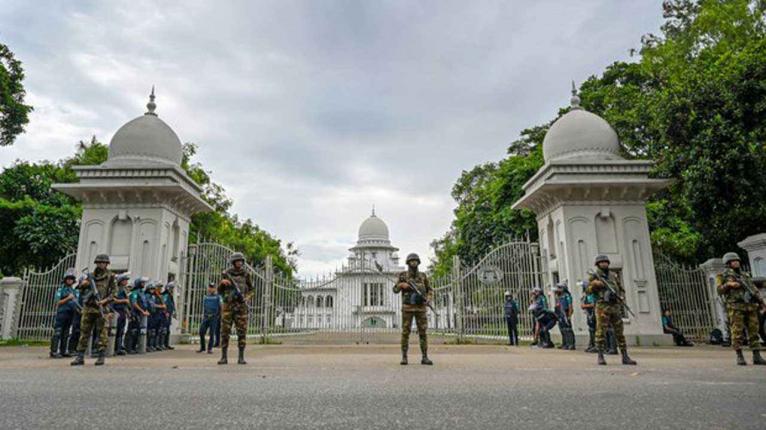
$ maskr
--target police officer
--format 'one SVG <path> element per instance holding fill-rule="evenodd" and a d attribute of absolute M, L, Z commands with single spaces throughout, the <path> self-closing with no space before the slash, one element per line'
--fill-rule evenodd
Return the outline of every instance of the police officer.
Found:
<path fill-rule="evenodd" d="M 170 328 L 172 323 L 172 319 L 175 314 L 175 301 L 174 296 L 175 282 L 171 281 L 166 285 L 162 295 L 162 300 L 166 307 L 165 314 L 164 325 L 162 329 L 163 333 L 163 345 L 166 350 L 174 350 L 175 348 L 170 345 Z"/>
<path fill-rule="evenodd" d="M 567 350 L 575 350 L 575 338 L 572 326 L 571 317 L 573 313 L 572 298 L 566 282 L 557 284 L 554 291 L 556 299 L 555 308 L 555 313 L 558 320 L 559 328 L 562 338 L 562 343 L 559 348 Z"/>
<path fill-rule="evenodd" d="M 134 279 L 129 297 L 130 309 L 130 320 L 128 326 L 128 335 L 126 341 L 127 354 L 137 354 L 138 350 L 143 320 L 150 315 L 146 308 L 146 302 L 144 296 L 144 287 L 148 280 L 145 276 Z"/>
<path fill-rule="evenodd" d="M 753 364 L 758 365 L 766 365 L 766 361 L 760 356 L 760 345 L 758 339 L 758 314 L 759 308 L 766 309 L 766 303 L 760 295 L 750 274 L 742 270 L 739 255 L 733 252 L 729 252 L 724 255 L 723 259 L 726 269 L 716 278 L 717 290 L 724 300 L 731 329 L 731 343 L 736 353 L 738 365 L 747 365 L 742 352 L 742 343 L 745 331 L 747 331 L 750 349 L 752 350 Z"/>
<path fill-rule="evenodd" d="M 144 294 L 146 309 L 149 313 L 147 320 L 147 352 L 153 352 L 158 350 L 158 331 L 161 318 L 160 313 L 163 305 L 159 301 L 158 297 L 156 293 L 157 285 L 154 281 L 149 281 L 146 286 Z"/>
<path fill-rule="evenodd" d="M 588 284 L 586 280 L 580 283 L 582 288 L 581 305 L 581 309 L 586 313 L 586 319 L 589 331 L 589 345 L 584 352 L 593 353 L 597 352 L 597 349 L 595 345 L 595 331 L 596 327 L 595 310 L 596 298 L 594 294 L 588 294 L 586 291 Z"/>
<path fill-rule="evenodd" d="M 162 282 L 157 282 L 155 285 L 154 295 L 155 299 L 155 306 L 157 307 L 157 311 L 155 315 L 156 320 L 155 324 L 156 334 L 154 345 L 156 351 L 165 351 L 165 327 L 167 319 L 167 306 L 165 305 L 164 298 L 162 293 L 165 287 Z"/>
<path fill-rule="evenodd" d="M 602 365 L 607 365 L 604 357 L 605 341 L 605 332 L 608 327 L 612 327 L 619 347 L 622 353 L 622 365 L 636 365 L 637 363 L 628 356 L 626 342 L 623 330 L 622 311 L 625 292 L 617 275 L 609 270 L 610 261 L 606 255 L 598 255 L 594 260 L 595 269 L 589 275 L 587 293 L 595 295 L 597 300 L 595 309 L 596 317 L 596 342 L 598 350 L 597 364 Z"/>
<path fill-rule="evenodd" d="M 130 278 L 130 273 L 123 273 L 115 277 L 117 286 L 117 290 L 114 297 L 112 308 L 116 314 L 115 351 L 115 355 L 126 355 L 126 349 L 123 343 L 129 311 L 128 307 L 129 305 L 128 291 L 127 290 Z"/>
<path fill-rule="evenodd" d="M 555 326 L 557 321 L 554 313 L 547 308 L 547 301 L 541 287 L 536 287 L 531 290 L 532 303 L 528 309 L 532 314 L 536 324 L 536 337 L 538 340 L 537 347 L 548 349 L 554 346 L 550 338 L 550 330 Z"/>
<path fill-rule="evenodd" d="M 222 329 L 221 358 L 217 363 L 223 365 L 228 364 L 227 353 L 232 326 L 235 326 L 237 334 L 239 355 L 238 364 L 247 364 L 244 357 L 249 313 L 248 304 L 255 292 L 251 274 L 246 270 L 244 254 L 236 252 L 232 254 L 229 259 L 230 267 L 222 275 L 222 279 L 219 284 L 218 291 L 224 302 L 222 310 Z"/>
<path fill-rule="evenodd" d="M 94 365 L 104 365 L 108 338 L 107 319 L 111 317 L 111 309 L 108 305 L 113 299 L 115 288 L 115 275 L 107 268 L 110 262 L 108 256 L 100 253 L 95 259 L 96 269 L 83 280 L 79 287 L 83 303 L 82 307 L 81 326 L 82 331 L 77 348 L 77 356 L 71 365 L 84 365 L 84 354 L 92 331 L 98 334 L 98 344 L 96 348 L 98 358 Z"/>
<path fill-rule="evenodd" d="M 507 325 L 509 340 L 509 345 L 519 345 L 518 338 L 518 324 L 519 308 L 517 303 L 513 298 L 509 290 L 504 293 L 504 317 Z"/>
<path fill-rule="evenodd" d="M 59 358 L 70 355 L 67 350 L 67 342 L 70 328 L 74 319 L 79 317 L 77 298 L 75 291 L 76 274 L 72 267 L 65 274 L 62 283 L 57 290 L 55 294 L 56 305 L 57 305 L 54 327 L 54 333 L 51 340 L 50 355 L 51 358 Z"/>
<path fill-rule="evenodd" d="M 211 355 L 214 344 L 214 339 L 221 311 L 221 300 L 218 294 L 214 283 L 210 283 L 207 288 L 207 293 L 203 300 L 203 318 L 199 329 L 200 343 L 200 349 L 196 352 L 200 353 L 205 351 L 205 334 L 210 331 L 209 343 L 207 345 L 207 353 Z"/>
<path fill-rule="evenodd" d="M 401 347 L 402 357 L 400 365 L 408 365 L 407 355 L 412 322 L 415 318 L 418 331 L 422 356 L 421 364 L 426 365 L 434 364 L 428 357 L 427 352 L 428 347 L 427 340 L 427 307 L 434 297 L 427 275 L 417 270 L 421 262 L 418 254 L 412 253 L 407 256 L 406 262 L 408 270 L 400 273 L 392 291 L 396 294 L 402 293 L 402 324 Z"/>

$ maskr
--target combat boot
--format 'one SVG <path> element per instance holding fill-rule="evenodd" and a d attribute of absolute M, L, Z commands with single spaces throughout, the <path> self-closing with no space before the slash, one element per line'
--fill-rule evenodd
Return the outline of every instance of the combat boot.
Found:
<path fill-rule="evenodd" d="M 205 340 L 204 336 L 201 336 L 200 339 L 200 348 L 197 352 L 196 350 L 197 353 L 201 353 L 205 351 Z"/>
<path fill-rule="evenodd" d="M 736 350 L 737 362 L 736 360 L 737 365 L 744 366 L 748 365 L 747 364 L 744 357 L 741 349 L 737 349 L 739 350 Z"/>
<path fill-rule="evenodd" d="M 246 360 L 245 362 L 244 353 L 245 349 L 244 345 L 239 347 L 238 364 L 243 365 L 247 364 Z"/>
<path fill-rule="evenodd" d="M 166 334 L 165 332 L 164 342 L 165 340 L 164 345 L 166 350 L 172 350 L 176 349 L 174 347 L 170 345 L 170 336 L 168 331 Z"/>
<path fill-rule="evenodd" d="M 428 358 L 427 353 L 425 353 L 422 355 L 421 364 L 424 365 L 433 365 L 433 362 Z"/>
<path fill-rule="evenodd" d="M 622 354 L 622 364 L 625 365 L 637 365 L 637 362 L 633 360 L 628 356 L 627 349 L 623 349 L 621 350 Z"/>
<path fill-rule="evenodd" d="M 147 335 L 147 341 L 146 352 L 153 352 L 156 350 L 154 345 L 155 343 L 156 335 L 156 331 L 154 330 L 148 330 Z"/>
<path fill-rule="evenodd" d="M 407 349 L 408 348 L 402 348 L 401 353 L 402 351 L 402 358 L 400 362 L 400 365 L 406 365 L 408 364 Z"/>
<path fill-rule="evenodd" d="M 760 354 L 760 350 L 754 350 L 753 353 L 753 364 L 756 365 L 766 365 L 766 360 L 764 360 Z"/>
<path fill-rule="evenodd" d="M 102 350 L 98 355 L 98 357 L 95 363 L 96 366 L 100 366 L 105 364 L 105 360 L 106 352 Z"/>
<path fill-rule="evenodd" d="M 222 353 L 220 360 L 216 363 L 220 365 L 224 365 L 228 364 L 227 355 L 227 348 L 222 348 L 221 351 L 221 355 Z"/>
<path fill-rule="evenodd" d="M 603 350 L 601 349 L 598 350 L 597 363 L 599 365 L 605 365 L 607 364 L 605 359 Z"/>
<path fill-rule="evenodd" d="M 155 343 L 156 343 L 155 347 L 157 351 L 163 351 L 165 350 L 164 341 L 165 334 L 163 330 L 161 328 L 158 332 L 157 337 Z"/>
<path fill-rule="evenodd" d="M 72 366 L 76 366 L 85 364 L 84 363 L 84 353 L 77 353 L 76 357 L 75 358 L 70 364 Z"/>
<path fill-rule="evenodd" d="M 51 340 L 50 350 L 49 354 L 50 358 L 61 358 L 62 356 L 58 351 L 59 343 L 60 339 L 60 335 L 56 334 L 55 333 Z M 58 329 L 57 332 L 58 334 Z"/>

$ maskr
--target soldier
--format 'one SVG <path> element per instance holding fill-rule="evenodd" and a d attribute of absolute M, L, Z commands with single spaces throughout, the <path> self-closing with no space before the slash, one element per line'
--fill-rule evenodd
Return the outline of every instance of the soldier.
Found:
<path fill-rule="evenodd" d="M 547 301 L 541 287 L 536 287 L 531 290 L 532 302 L 528 310 L 532 312 L 533 318 L 536 323 L 536 337 L 538 340 L 537 347 L 546 349 L 553 348 L 553 344 L 550 338 L 550 331 L 556 324 L 557 320 L 555 314 L 547 308 Z"/>
<path fill-rule="evenodd" d="M 760 345 L 758 339 L 758 314 L 759 308 L 766 308 L 766 303 L 760 295 L 750 274 L 741 269 L 741 262 L 739 256 L 733 252 L 725 253 L 723 258 L 726 269 L 718 275 L 716 281 L 718 293 L 722 296 L 726 305 L 728 318 L 731 329 L 731 343 L 736 352 L 738 365 L 747 365 L 742 350 L 743 337 L 746 329 L 754 365 L 766 365 L 766 361 L 760 356 Z"/>
<path fill-rule="evenodd" d="M 573 313 L 572 298 L 566 282 L 557 284 L 555 291 L 556 300 L 555 307 L 555 313 L 557 317 L 562 339 L 562 343 L 559 348 L 567 350 L 575 350 L 575 336 L 572 328 L 571 317 Z"/>
<path fill-rule="evenodd" d="M 397 282 L 393 287 L 394 294 L 402 293 L 402 324 L 401 347 L 402 357 L 400 365 L 408 365 L 407 355 L 409 339 L 413 319 L 415 319 L 418 331 L 422 356 L 421 364 L 426 365 L 434 364 L 427 356 L 427 307 L 433 299 L 433 292 L 426 274 L 417 271 L 421 261 L 417 254 L 412 253 L 407 256 L 406 263 L 409 270 L 399 273 Z"/>
<path fill-rule="evenodd" d="M 221 357 L 217 364 L 223 365 L 228 364 L 227 353 L 232 326 L 235 325 L 238 339 L 238 364 L 247 364 L 244 358 L 244 353 L 246 342 L 249 309 L 247 304 L 251 299 L 254 292 L 254 286 L 251 274 L 245 269 L 245 259 L 243 254 L 237 252 L 232 254 L 229 259 L 230 267 L 222 273 L 222 279 L 219 284 L 218 291 L 224 302 L 222 312 L 222 328 Z"/>
<path fill-rule="evenodd" d="M 67 341 L 70 328 L 74 319 L 79 316 L 77 308 L 78 304 L 74 286 L 77 278 L 74 269 L 69 269 L 65 274 L 62 283 L 57 290 L 55 296 L 57 308 L 54 326 L 54 333 L 51 341 L 50 358 L 61 358 L 65 356 L 70 356 L 67 350 Z"/>
<path fill-rule="evenodd" d="M 594 294 L 588 294 L 586 291 L 588 284 L 587 281 L 580 282 L 582 287 L 581 308 L 585 311 L 589 333 L 589 344 L 585 351 L 585 352 L 592 353 L 598 352 L 595 344 L 595 331 L 596 327 L 595 312 L 595 308 L 596 298 Z"/>
<path fill-rule="evenodd" d="M 519 345 L 518 338 L 518 322 L 519 308 L 517 303 L 513 298 L 510 291 L 506 291 L 504 296 L 505 300 L 504 305 L 504 315 L 507 325 L 509 340 L 509 345 Z"/>
<path fill-rule="evenodd" d="M 203 301 L 203 319 L 199 329 L 200 343 L 200 349 L 196 352 L 200 353 L 205 351 L 205 334 L 210 331 L 209 343 L 207 345 L 207 353 L 211 355 L 214 344 L 215 334 L 217 330 L 217 326 L 220 319 L 221 307 L 221 300 L 217 292 L 215 283 L 210 283 L 207 289 L 207 293 Z"/>
<path fill-rule="evenodd" d="M 165 312 L 164 324 L 162 328 L 162 336 L 164 349 L 169 350 L 174 350 L 175 348 L 170 345 L 170 328 L 172 323 L 172 319 L 175 314 L 175 306 L 174 293 L 175 283 L 172 281 L 166 285 L 162 295 L 162 300 L 166 307 Z"/>
<path fill-rule="evenodd" d="M 637 363 L 628 356 L 626 342 L 623 330 L 622 312 L 625 292 L 617 275 L 609 270 L 610 261 L 606 255 L 597 255 L 594 262 L 595 270 L 590 273 L 588 286 L 586 293 L 596 295 L 596 341 L 598 352 L 597 364 L 602 365 L 607 365 L 604 357 L 605 343 L 605 333 L 608 327 L 613 327 L 617 343 L 622 353 L 622 365 L 636 365 Z"/>
<path fill-rule="evenodd" d="M 117 315 L 115 339 L 115 355 L 126 355 L 126 349 L 123 343 L 123 339 L 125 334 L 127 319 L 129 314 L 128 309 L 129 301 L 127 288 L 130 278 L 130 273 L 123 273 L 116 276 L 117 291 L 116 291 L 112 307 Z"/>
<path fill-rule="evenodd" d="M 144 297 L 144 287 L 149 279 L 142 277 L 134 280 L 129 297 L 130 307 L 130 321 L 128 327 L 128 337 L 126 341 L 127 354 L 138 354 L 139 341 L 142 327 L 143 319 L 148 317 L 150 314 L 146 309 L 146 303 Z"/>
<path fill-rule="evenodd" d="M 84 365 L 84 355 L 91 332 L 95 330 L 98 335 L 98 342 L 97 349 L 98 358 L 94 365 L 104 365 L 108 338 L 107 319 L 112 317 L 111 309 L 108 305 L 113 299 L 115 288 L 115 275 L 108 269 L 109 257 L 103 253 L 95 257 L 96 269 L 85 277 L 80 284 L 79 288 L 83 303 L 82 307 L 81 328 L 82 332 L 78 343 L 77 356 L 71 365 Z"/>

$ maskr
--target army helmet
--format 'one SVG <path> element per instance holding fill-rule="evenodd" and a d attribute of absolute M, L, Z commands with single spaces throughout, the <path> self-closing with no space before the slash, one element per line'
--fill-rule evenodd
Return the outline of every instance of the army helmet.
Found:
<path fill-rule="evenodd" d="M 77 280 L 76 270 L 73 268 L 69 268 L 65 273 L 63 279 L 63 280 L 70 279 Z"/>
<path fill-rule="evenodd" d="M 723 257 L 723 261 L 724 265 L 728 265 L 730 262 L 735 261 L 741 261 L 741 260 L 738 254 L 734 252 L 727 252 Z"/>
<path fill-rule="evenodd" d="M 594 265 L 596 265 L 596 266 L 600 263 L 605 261 L 605 262 L 609 263 L 610 261 L 609 257 L 603 254 L 599 254 L 601 255 L 597 255 L 594 260 Z"/>
<path fill-rule="evenodd" d="M 245 258 L 243 254 L 239 252 L 235 252 L 230 255 L 229 260 L 229 264 L 233 265 L 236 261 L 240 261 L 245 262 Z"/>
<path fill-rule="evenodd" d="M 409 262 L 414 260 L 418 262 L 419 265 L 421 262 L 420 258 L 419 258 L 418 254 L 414 253 L 410 253 L 407 257 L 405 263 L 408 264 L 409 264 Z"/>
<path fill-rule="evenodd" d="M 99 254 L 95 257 L 94 262 L 95 263 L 110 263 L 110 259 L 108 255 L 106 254 Z"/>

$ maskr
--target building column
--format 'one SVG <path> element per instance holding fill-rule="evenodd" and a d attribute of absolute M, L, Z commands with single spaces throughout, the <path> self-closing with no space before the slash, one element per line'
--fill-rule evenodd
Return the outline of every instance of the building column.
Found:
<path fill-rule="evenodd" d="M 727 333 L 726 326 L 726 310 L 724 305 L 718 294 L 716 287 L 716 276 L 723 271 L 725 267 L 721 258 L 713 258 L 706 261 L 699 266 L 704 272 L 709 295 L 711 299 L 711 310 L 716 319 L 716 326 L 724 335 Z"/>
<path fill-rule="evenodd" d="M 16 315 L 17 304 L 20 299 L 19 297 L 23 283 L 22 279 L 15 277 L 5 277 L 0 282 L 0 339 L 11 339 L 17 337 L 18 319 L 18 315 Z"/>

